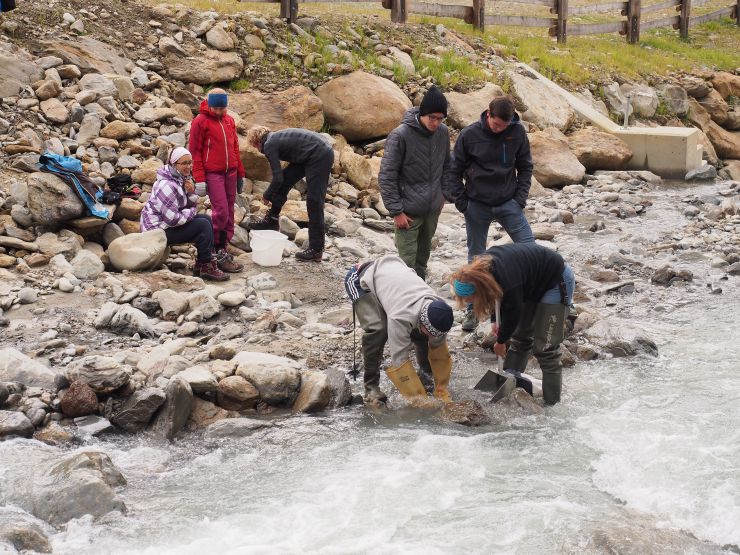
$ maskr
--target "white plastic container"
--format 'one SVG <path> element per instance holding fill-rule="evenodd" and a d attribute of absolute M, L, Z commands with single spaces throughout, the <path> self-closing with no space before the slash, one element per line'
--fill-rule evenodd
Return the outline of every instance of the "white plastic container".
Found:
<path fill-rule="evenodd" d="M 279 232 L 270 230 L 256 230 L 250 232 L 250 244 L 252 251 L 252 258 L 253 262 L 261 266 L 278 266 L 282 259 L 283 251 L 289 239 L 287 236 Z"/>

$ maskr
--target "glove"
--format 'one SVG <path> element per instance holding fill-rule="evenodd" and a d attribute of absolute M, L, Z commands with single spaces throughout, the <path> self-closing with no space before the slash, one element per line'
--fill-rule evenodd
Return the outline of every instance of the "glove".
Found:
<path fill-rule="evenodd" d="M 204 182 L 200 182 L 195 184 L 195 192 L 198 196 L 202 197 L 206 195 L 207 193 L 207 184 Z"/>
<path fill-rule="evenodd" d="M 245 179 L 242 177 L 238 177 L 237 180 L 237 193 L 240 194 L 242 193 L 244 186 Z"/>

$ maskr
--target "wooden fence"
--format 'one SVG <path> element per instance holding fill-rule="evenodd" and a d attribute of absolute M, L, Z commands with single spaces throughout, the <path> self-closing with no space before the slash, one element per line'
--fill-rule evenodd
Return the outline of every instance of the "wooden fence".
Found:
<path fill-rule="evenodd" d="M 642 0 L 633 0 L 569 6 L 569 0 L 504 0 L 508 4 L 548 7 L 551 17 L 498 14 L 486 9 L 485 0 L 472 0 L 472 6 L 410 0 L 255 0 L 262 2 L 281 2 L 280 17 L 292 22 L 298 17 L 298 3 L 316 3 L 380 2 L 384 8 L 391 11 L 391 21 L 406 24 L 409 14 L 416 14 L 460 19 L 481 31 L 488 25 L 549 28 L 549 35 L 556 37 L 559 43 L 565 43 L 568 36 L 614 33 L 625 35 L 628 42 L 635 45 L 639 40 L 641 31 L 663 27 L 678 29 L 682 38 L 688 38 L 690 27 L 710 21 L 726 17 L 734 18 L 740 26 L 740 0 L 732 0 L 733 4 L 699 16 L 691 16 L 691 10 L 709 3 L 714 0 L 665 0 L 642 6 Z M 568 23 L 569 16 L 595 16 L 615 16 L 619 20 L 600 23 Z M 677 15 L 643 20 L 644 16 L 675 8 Z"/>

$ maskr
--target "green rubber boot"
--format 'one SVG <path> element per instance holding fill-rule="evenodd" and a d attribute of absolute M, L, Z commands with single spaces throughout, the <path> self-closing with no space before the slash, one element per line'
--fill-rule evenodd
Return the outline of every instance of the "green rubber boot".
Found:
<path fill-rule="evenodd" d="M 567 307 L 561 304 L 547 304 L 539 303 L 537 307 L 534 320 L 533 354 L 537 359 L 543 374 L 542 385 L 544 402 L 548 405 L 554 405 L 560 401 L 562 385 L 562 370 L 560 346 L 564 337 L 564 329 L 567 311 Z"/>

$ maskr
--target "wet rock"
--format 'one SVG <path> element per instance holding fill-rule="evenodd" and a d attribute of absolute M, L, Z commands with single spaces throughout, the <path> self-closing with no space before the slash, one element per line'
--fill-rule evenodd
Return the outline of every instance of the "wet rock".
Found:
<path fill-rule="evenodd" d="M 130 433 L 135 433 L 144 430 L 151 420 L 155 412 L 160 408 L 167 398 L 165 391 L 156 387 L 148 387 L 137 391 L 130 397 L 126 401 L 117 412 L 112 415 L 111 422 L 118 427 Z"/>
<path fill-rule="evenodd" d="M 54 226 L 82 216 L 85 210 L 83 204 L 69 186 L 57 176 L 46 173 L 36 172 L 29 175 L 27 180 L 28 190 L 28 207 L 35 222 L 46 225 Z"/>
<path fill-rule="evenodd" d="M 159 229 L 141 233 L 132 233 L 116 239 L 109 245 L 107 253 L 111 263 L 117 270 L 141 271 L 154 269 L 160 265 L 163 261 L 167 245 L 167 240 L 164 230 Z"/>
<path fill-rule="evenodd" d="M 344 372 L 335 368 L 330 368 L 325 371 L 329 385 L 330 393 L 329 407 L 334 408 L 338 408 L 346 406 L 350 403 L 352 398 L 351 385 Z"/>
<path fill-rule="evenodd" d="M 654 341 L 647 336 L 643 330 L 636 326 L 629 326 L 610 323 L 604 320 L 599 320 L 584 332 L 584 336 L 594 345 L 598 347 L 604 352 L 616 358 L 634 356 L 641 353 L 657 357 L 658 349 Z"/>
<path fill-rule="evenodd" d="M 359 141 L 387 135 L 391 131 L 397 126 L 406 110 L 411 109 L 411 103 L 406 96 L 392 81 L 360 71 L 333 79 L 316 90 L 317 96 L 322 100 L 327 123 L 350 141 Z M 363 106 L 363 110 L 357 110 L 356 106 Z"/>
<path fill-rule="evenodd" d="M 67 445 L 75 441 L 76 437 L 67 427 L 63 427 L 56 422 L 52 421 L 43 428 L 35 432 L 33 438 L 48 445 L 61 446 Z"/>
<path fill-rule="evenodd" d="M 685 181 L 698 180 L 714 180 L 717 176 L 717 171 L 715 167 L 711 165 L 707 164 L 707 165 L 695 169 L 688 172 L 685 177 Z"/>
<path fill-rule="evenodd" d="M 114 428 L 108 419 L 98 416 L 90 415 L 75 418 L 74 422 L 80 435 L 84 437 L 92 437 L 115 431 Z"/>
<path fill-rule="evenodd" d="M 218 385 L 218 392 L 217 399 L 218 405 L 228 410 L 240 411 L 252 408 L 259 402 L 259 392 L 251 383 L 241 376 L 228 376 L 221 380 Z"/>
<path fill-rule="evenodd" d="M 3 408 L 2 407 L 7 400 L 10 394 L 8 387 L 1 383 L 0 384 L 0 408 Z"/>
<path fill-rule="evenodd" d="M 24 553 L 32 552 L 37 553 L 52 553 L 52 548 L 48 538 L 44 531 L 45 523 L 35 519 L 27 513 L 9 507 L 3 509 L 0 513 L 0 548 L 8 544 L 14 549 Z"/>
<path fill-rule="evenodd" d="M 266 353 L 250 352 L 239 352 L 234 360 L 237 364 L 236 374 L 244 378 L 255 386 L 259 392 L 262 400 L 270 405 L 285 405 L 292 404 L 298 394 L 301 381 L 301 376 L 299 371 L 300 365 L 291 359 Z"/>
<path fill-rule="evenodd" d="M 522 410 L 526 414 L 531 415 L 544 414 L 544 409 L 531 395 L 521 388 L 516 388 L 508 396 L 499 402 L 500 405 Z"/>
<path fill-rule="evenodd" d="M 94 390 L 90 386 L 83 382 L 79 381 L 73 381 L 69 388 L 64 394 L 61 401 L 62 412 L 69 417 L 75 417 L 86 416 L 98 412 L 98 400 Z"/>
<path fill-rule="evenodd" d="M 477 401 L 470 400 L 447 403 L 443 406 L 441 416 L 448 421 L 454 423 L 472 427 L 482 426 L 490 423 L 490 419 L 484 409 Z"/>
<path fill-rule="evenodd" d="M 249 418 L 231 418 L 216 422 L 208 426 L 205 433 L 205 437 L 209 439 L 232 438 L 239 438 L 248 437 L 258 430 L 272 427 L 274 425 L 272 422 Z"/>
<path fill-rule="evenodd" d="M 0 438 L 19 437 L 29 438 L 33 435 L 34 427 L 32 423 L 24 413 L 12 411 L 0 410 Z"/>
<path fill-rule="evenodd" d="M 5 382 L 18 382 L 27 386 L 38 387 L 51 390 L 54 389 L 55 377 L 55 372 L 43 364 L 32 359 L 14 348 L 5 348 L 0 350 L 0 381 Z"/>
<path fill-rule="evenodd" d="M 327 376 L 322 372 L 308 371 L 301 376 L 300 388 L 298 396 L 295 401 L 292 408 L 293 412 L 311 413 L 323 411 L 328 405 L 331 399 L 331 390 Z"/>
<path fill-rule="evenodd" d="M 171 440 L 185 426 L 191 413 L 193 404 L 193 392 L 189 385 L 185 380 L 175 376 L 170 380 L 166 390 L 166 401 L 157 414 L 151 426 L 152 430 L 165 437 Z"/>
<path fill-rule="evenodd" d="M 193 397 L 193 408 L 188 421 L 187 426 L 188 430 L 196 430 L 206 428 L 216 422 L 226 419 L 238 417 L 240 415 L 233 411 L 229 411 L 219 407 L 209 401 L 204 400 L 198 397 Z"/>

